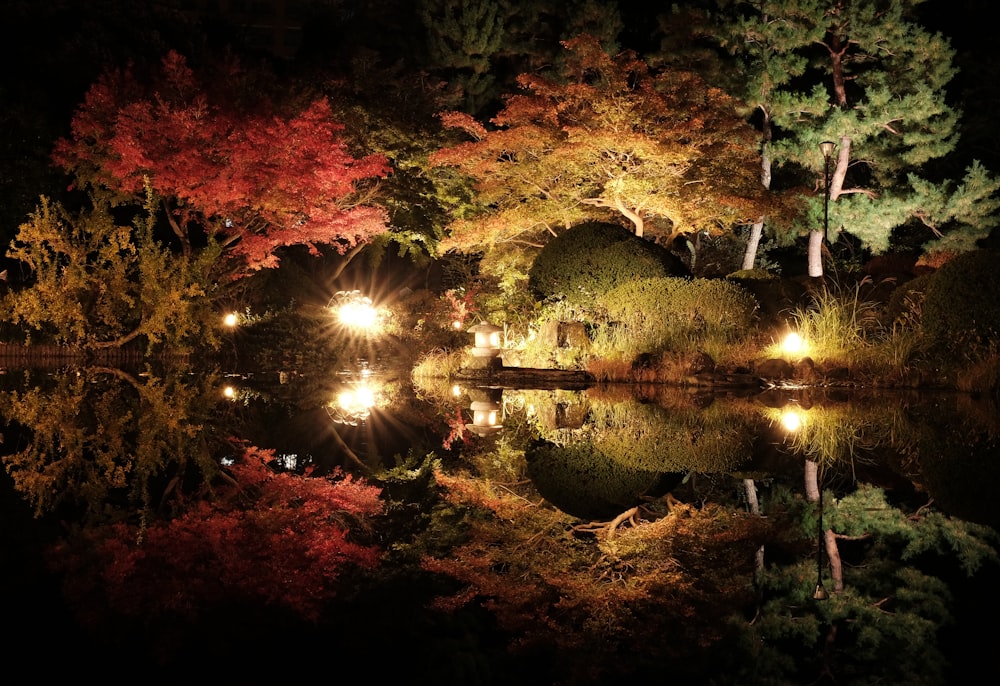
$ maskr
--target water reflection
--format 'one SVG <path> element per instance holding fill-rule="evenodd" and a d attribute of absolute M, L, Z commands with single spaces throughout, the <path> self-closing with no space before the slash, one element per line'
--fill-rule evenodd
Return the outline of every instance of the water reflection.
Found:
<path fill-rule="evenodd" d="M 977 571 L 997 568 L 989 532 L 975 524 L 1000 525 L 988 488 L 998 474 L 998 415 L 993 401 L 957 395 L 851 394 L 802 389 L 752 394 L 717 394 L 656 387 L 593 387 L 581 390 L 492 388 L 414 389 L 406 373 L 331 370 L 325 377 L 284 373 L 263 377 L 183 370 L 160 374 L 91 367 L 57 373 L 12 373 L 2 376 L 3 460 L 12 491 L 42 521 L 70 524 L 48 543 L 74 555 L 60 558 L 76 602 L 105 633 L 112 621 L 134 630 L 140 609 L 146 638 L 178 664 L 229 617 L 288 629 L 290 615 L 322 628 L 322 639 L 376 660 L 386 631 L 409 631 L 382 617 L 420 616 L 401 644 L 413 646 L 408 659 L 447 681 L 455 631 L 479 660 L 514 651 L 491 667 L 503 675 L 596 684 L 603 678 L 661 676 L 666 662 L 675 676 L 694 678 L 717 669 L 716 683 L 807 683 L 829 672 L 847 684 L 871 674 L 895 683 L 946 683 L 958 673 L 943 660 L 970 662 L 982 643 L 948 625 L 986 610 L 965 605 L 961 592 L 982 588 Z"/>

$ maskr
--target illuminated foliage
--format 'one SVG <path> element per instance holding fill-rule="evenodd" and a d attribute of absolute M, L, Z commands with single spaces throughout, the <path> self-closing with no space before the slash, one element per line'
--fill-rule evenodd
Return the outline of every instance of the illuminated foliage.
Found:
<path fill-rule="evenodd" d="M 508 488 L 458 475 L 437 474 L 447 500 L 465 510 L 466 541 L 445 556 L 424 558 L 423 568 L 455 578 L 462 585 L 454 595 L 440 597 L 438 607 L 449 612 L 470 603 L 488 608 L 511 638 L 510 650 L 520 657 L 535 658 L 538 669 L 548 668 L 575 683 L 600 683 L 622 675 L 652 674 L 667 661 L 678 660 L 676 673 L 696 673 L 705 666 L 704 657 L 730 637 L 730 630 L 718 620 L 749 597 L 750 586 L 733 580 L 742 572 L 750 579 L 754 548 L 763 536 L 762 520 L 730 516 L 710 505 L 700 512 L 684 507 L 674 515 L 662 516 L 598 540 L 573 534 L 571 518 Z M 711 544 L 725 543 L 713 548 L 716 557 L 704 556 Z"/>
<path fill-rule="evenodd" d="M 695 229 L 716 232 L 759 213 L 756 203 L 762 191 L 757 176 L 752 129 L 740 118 L 734 101 L 690 72 L 677 71 L 653 72 L 646 63 L 628 51 L 611 57 L 589 35 L 567 41 L 568 58 L 560 74 L 522 74 L 519 81 L 524 93 L 509 97 L 505 108 L 490 121 L 498 128 L 491 130 L 465 114 L 443 114 L 444 125 L 463 130 L 475 140 L 443 149 L 431 156 L 431 164 L 454 166 L 476 180 L 482 214 L 453 221 L 446 246 L 481 249 L 511 241 L 536 247 L 561 231 L 585 220 L 612 219 L 629 224 L 637 235 L 643 236 L 647 222 L 667 241 Z"/>
<path fill-rule="evenodd" d="M 686 274 L 686 269 L 676 257 L 662 247 L 636 237 L 626 229 L 612 224 L 586 222 L 575 226 L 554 238 L 538 253 L 528 273 L 528 287 L 538 300 L 553 299 L 564 299 L 571 303 L 582 305 L 590 304 L 598 296 L 633 279 Z"/>
<path fill-rule="evenodd" d="M 819 149 L 821 140 L 838 144 L 831 158 L 830 209 L 830 240 L 843 230 L 877 254 L 889 249 L 894 230 L 912 221 L 924 224 L 928 250 L 970 248 L 996 224 L 996 192 L 1000 182 L 976 162 L 968 167 L 963 180 L 934 180 L 926 165 L 953 152 L 957 140 L 959 113 L 946 102 L 946 87 L 955 75 L 954 52 L 946 38 L 925 29 L 916 21 L 916 10 L 923 0 L 865 3 L 822 0 L 752 2 L 719 0 L 719 41 L 740 58 L 748 102 L 762 110 L 767 123 L 776 125 L 773 145 L 768 146 L 776 165 L 790 171 L 797 167 L 816 180 L 808 215 L 798 229 L 810 234 L 809 275 L 822 276 L 824 158 Z"/>
<path fill-rule="evenodd" d="M 211 432 L 210 409 L 218 403 L 218 381 L 211 374 L 194 383 L 180 368 L 167 377 L 147 376 L 142 380 L 116 368 L 91 368 L 28 381 L 23 390 L 0 393 L 0 415 L 26 432 L 23 444 L 2 458 L 18 492 L 30 503 L 38 517 L 63 509 L 81 512 L 83 520 L 101 520 L 133 510 L 155 509 L 182 493 L 181 482 L 212 478 L 218 467 L 211 453 L 221 440 Z"/>
<path fill-rule="evenodd" d="M 141 336 L 149 347 L 164 345 L 179 353 L 196 345 L 214 345 L 216 341 L 208 322 L 205 274 L 219 253 L 216 244 L 206 245 L 196 257 L 177 256 L 154 239 L 150 207 L 132 226 L 117 223 L 105 201 L 95 200 L 94 207 L 74 215 L 43 197 L 38 208 L 20 228 L 6 255 L 21 262 L 31 271 L 29 286 L 5 293 L 2 318 L 40 334 L 42 339 L 88 348 L 117 347 Z"/>
<path fill-rule="evenodd" d="M 627 355 L 649 352 L 690 349 L 710 341 L 723 344 L 743 339 L 752 328 L 757 307 L 756 299 L 739 284 L 730 281 L 713 279 L 686 279 L 674 277 L 636 279 L 623 283 L 599 295 L 596 300 L 601 325 L 595 335 L 595 342 Z"/>
<path fill-rule="evenodd" d="M 278 265 L 277 248 L 303 244 L 316 254 L 319 245 L 330 245 L 343 252 L 386 230 L 383 210 L 363 204 L 365 185 L 389 172 L 384 156 L 352 157 L 340 135 L 342 127 L 331 119 L 330 104 L 321 98 L 293 116 L 285 116 L 261 102 L 250 108 L 240 108 L 241 96 L 223 89 L 231 81 L 241 82 L 239 65 L 230 65 L 210 83 L 198 79 L 183 57 L 171 51 L 164 59 L 159 73 L 143 83 L 130 71 L 109 72 L 92 86 L 72 122 L 72 137 L 58 141 L 53 157 L 83 187 L 112 190 L 124 201 L 143 196 L 147 182 L 163 201 L 170 224 L 187 254 L 204 234 L 226 246 L 227 272 L 235 277 Z"/>

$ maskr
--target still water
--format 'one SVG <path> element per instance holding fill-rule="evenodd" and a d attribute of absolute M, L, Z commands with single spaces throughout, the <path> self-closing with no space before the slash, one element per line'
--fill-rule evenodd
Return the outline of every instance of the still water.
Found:
<path fill-rule="evenodd" d="M 950 393 L 872 392 L 795 388 L 717 392 L 663 387 L 473 388 L 438 382 L 413 383 L 408 371 L 358 367 L 310 375 L 112 369 L 8 370 L 0 378 L 0 416 L 3 422 L 3 582 L 9 627 L 19 629 L 2 647 L 7 658 L 58 651 L 75 674 L 103 673 L 110 658 L 122 669 L 172 676 L 206 666 L 254 680 L 275 669 L 285 676 L 313 673 L 313 660 L 363 666 L 375 677 L 422 683 L 616 683 L 621 679 L 672 675 L 702 683 L 956 683 L 991 666 L 995 632 L 982 627 L 995 616 L 998 455 L 998 414 L 994 400 Z M 349 478 L 350 489 L 319 490 Z M 256 459 L 267 471 L 240 470 Z"/>

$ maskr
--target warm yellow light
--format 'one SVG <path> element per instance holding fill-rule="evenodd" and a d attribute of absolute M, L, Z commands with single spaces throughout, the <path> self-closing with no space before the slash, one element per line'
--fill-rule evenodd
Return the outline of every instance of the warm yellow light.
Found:
<path fill-rule="evenodd" d="M 230 327 L 234 327 L 238 324 L 239 318 L 237 313 L 233 312 L 224 315 L 224 322 L 225 326 Z"/>
<path fill-rule="evenodd" d="M 485 410 L 475 410 L 473 416 L 473 423 L 475 426 L 486 427 L 494 427 L 498 426 L 498 411 L 494 409 L 489 409 Z"/>
<path fill-rule="evenodd" d="M 792 432 L 798 431 L 801 427 L 803 422 L 802 414 L 798 408 L 787 408 L 782 412 L 781 419 L 781 424 L 787 431 Z"/>
<path fill-rule="evenodd" d="M 339 319 L 343 324 L 357 328 L 368 329 L 374 326 L 377 319 L 378 313 L 375 307 L 370 303 L 362 301 L 344 303 L 339 309 L 338 314 Z"/>
<path fill-rule="evenodd" d="M 373 390 L 365 384 L 354 388 L 343 391 L 337 395 L 337 404 L 340 409 L 347 413 L 354 414 L 364 414 L 371 408 L 375 406 L 375 395 Z"/>
<path fill-rule="evenodd" d="M 235 397 L 236 392 L 234 387 L 230 386 L 226 386 L 223 390 L 223 394 L 227 399 L 231 399 Z"/>
<path fill-rule="evenodd" d="M 790 332 L 784 339 L 781 346 L 782 351 L 789 355 L 799 355 L 803 354 L 806 348 L 806 343 L 799 334 L 795 332 Z"/>
<path fill-rule="evenodd" d="M 460 330 L 464 327 L 463 326 L 462 322 L 458 320 L 454 320 L 452 323 L 452 327 L 456 330 Z"/>
<path fill-rule="evenodd" d="M 462 394 L 462 390 L 460 386 L 456 384 L 452 386 L 451 390 L 452 396 L 457 398 L 458 397 Z"/>

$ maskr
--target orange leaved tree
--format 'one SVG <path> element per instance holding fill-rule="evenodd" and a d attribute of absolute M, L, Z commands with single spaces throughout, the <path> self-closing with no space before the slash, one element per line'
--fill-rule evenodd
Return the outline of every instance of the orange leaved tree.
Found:
<path fill-rule="evenodd" d="M 599 219 L 626 222 L 638 236 L 654 234 L 668 244 L 677 237 L 697 231 L 721 232 L 758 215 L 763 198 L 754 130 L 743 120 L 733 99 L 721 90 L 710 87 L 694 73 L 672 70 L 656 71 L 631 51 L 609 56 L 594 38 L 585 35 L 563 43 L 570 53 L 559 74 L 522 74 L 518 80 L 524 92 L 507 98 L 505 108 L 491 120 L 492 129 L 464 114 L 452 112 L 441 115 L 445 125 L 463 130 L 474 139 L 436 151 L 431 157 L 432 164 L 457 168 L 477 181 L 479 210 L 452 222 L 446 246 L 458 249 L 481 248 L 507 243 L 538 247 L 559 231 L 586 220 Z"/>

